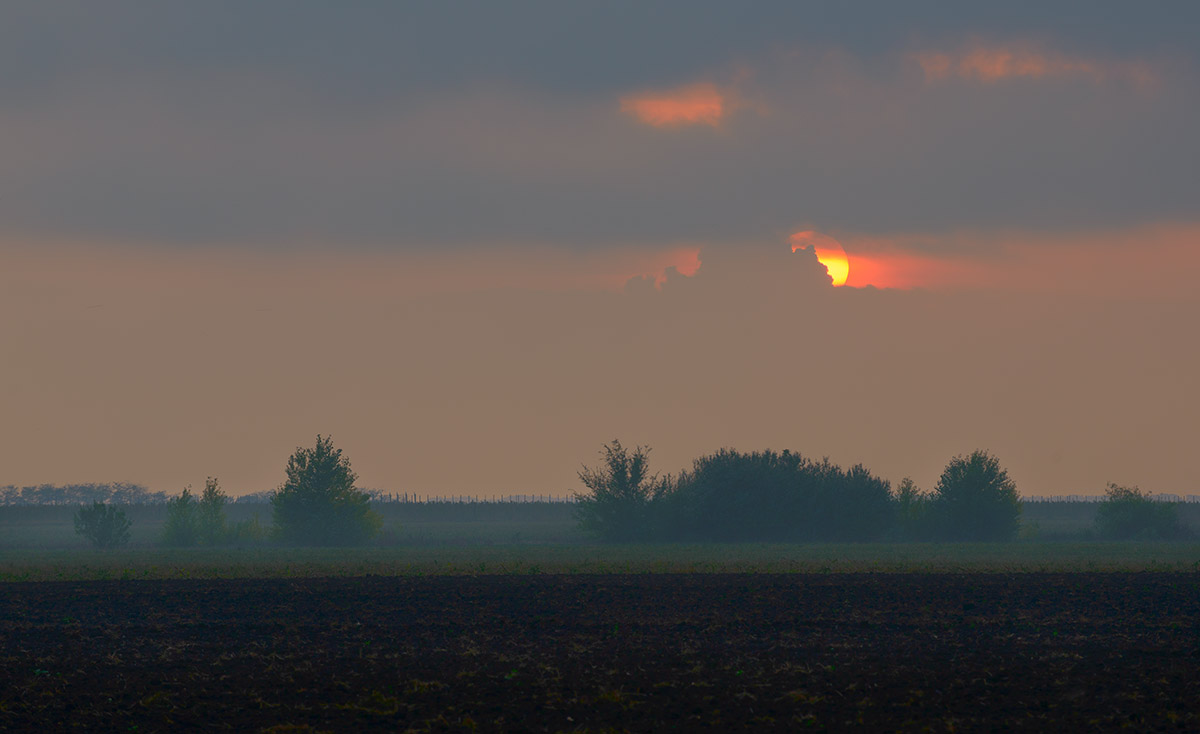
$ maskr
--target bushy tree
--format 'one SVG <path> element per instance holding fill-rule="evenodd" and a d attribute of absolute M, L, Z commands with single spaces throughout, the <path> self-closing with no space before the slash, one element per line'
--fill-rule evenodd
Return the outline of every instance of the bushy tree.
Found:
<path fill-rule="evenodd" d="M 1186 538 L 1191 534 L 1179 521 L 1176 504 L 1172 502 L 1156 502 L 1137 487 L 1125 487 L 1110 483 L 1106 491 L 1106 497 L 1097 508 L 1095 523 L 1097 533 L 1100 537 L 1115 540 L 1168 540 Z"/>
<path fill-rule="evenodd" d="M 998 459 L 983 451 L 977 450 L 969 455 L 954 457 L 944 470 L 933 492 L 931 508 L 935 534 L 939 539 L 961 541 L 1002 541 L 1014 539 L 1019 527 L 1021 502 L 1014 483 L 1000 465 Z"/>
<path fill-rule="evenodd" d="M 185 547 L 195 545 L 199 537 L 198 504 L 189 486 L 185 487 L 180 496 L 167 500 L 167 516 L 163 528 L 161 541 L 164 545 Z"/>
<path fill-rule="evenodd" d="M 891 526 L 893 512 L 888 481 L 874 477 L 859 464 L 846 471 L 826 460 L 811 462 L 798 453 L 767 451 L 747 453 L 724 449 L 696 460 L 691 470 L 681 474 L 662 504 L 663 523 L 672 538 L 708 541 L 856 541 L 877 539 Z"/>
<path fill-rule="evenodd" d="M 714 453 L 697 458 L 690 470 L 682 472 L 676 481 L 676 489 L 665 503 L 668 531 L 673 538 L 703 541 L 740 541 L 790 538 L 797 533 L 796 519 L 803 514 L 804 497 L 796 491 L 799 477 L 808 463 L 799 453 L 766 451 L 746 454 L 732 449 L 722 449 Z"/>
<path fill-rule="evenodd" d="M 631 452 L 616 439 L 601 449 L 602 465 L 594 468 L 584 466 L 578 474 L 579 479 L 588 491 L 576 494 L 577 504 L 576 516 L 582 528 L 606 540 L 623 541 L 647 537 L 651 531 L 651 504 L 665 492 L 670 483 L 670 477 L 660 479 L 649 472 L 648 447 L 638 446 Z"/>
<path fill-rule="evenodd" d="M 353 486 L 357 478 L 341 449 L 334 449 L 330 438 L 318 435 L 316 445 L 312 449 L 299 447 L 288 460 L 285 482 L 271 497 L 275 530 L 283 542 L 308 545 L 346 545 L 363 543 L 378 533 L 383 519 L 369 507 L 369 495 Z"/>
<path fill-rule="evenodd" d="M 895 507 L 895 523 L 894 536 L 901 540 L 925 540 L 930 534 L 930 516 L 931 496 L 919 489 L 911 478 L 905 477 L 897 486 L 892 496 Z"/>
<path fill-rule="evenodd" d="M 91 506 L 80 506 L 74 516 L 75 532 L 91 541 L 97 548 L 112 548 L 124 546 L 129 542 L 131 521 L 126 517 L 124 510 L 95 501 Z"/>

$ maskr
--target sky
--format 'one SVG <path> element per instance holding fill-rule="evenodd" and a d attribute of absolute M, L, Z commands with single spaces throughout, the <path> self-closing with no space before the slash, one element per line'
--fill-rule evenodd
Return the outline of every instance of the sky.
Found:
<path fill-rule="evenodd" d="M 718 448 L 791 450 L 932 488 L 949 458 L 983 448 L 997 456 L 1024 495 L 1101 494 L 1109 481 L 1157 492 L 1200 494 L 1190 461 L 1200 409 L 1200 289 L 1200 68 L 1194 36 L 1200 9 L 1194 2 L 824 3 L 608 2 L 414 3 L 42 2 L 5 4 L 0 27 L 0 484 L 131 481 L 173 494 L 215 475 L 232 496 L 277 488 L 289 453 L 328 434 L 351 460 L 363 487 L 422 494 L 570 494 L 607 440 L 652 447 L 652 468 L 674 473 Z"/>

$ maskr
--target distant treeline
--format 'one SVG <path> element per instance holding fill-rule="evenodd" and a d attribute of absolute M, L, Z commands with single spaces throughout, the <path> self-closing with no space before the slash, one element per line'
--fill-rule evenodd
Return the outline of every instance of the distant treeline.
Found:
<path fill-rule="evenodd" d="M 608 541 L 792 542 L 869 541 L 1002 541 L 1014 539 L 1019 531 L 1022 502 L 1014 483 L 995 457 L 982 450 L 950 460 L 932 491 L 922 491 L 907 477 L 896 488 L 858 464 L 846 470 L 826 460 L 813 461 L 795 452 L 760 451 L 745 453 L 727 448 L 696 459 L 690 469 L 673 476 L 650 474 L 647 447 L 629 450 L 615 440 L 602 449 L 603 462 L 578 474 L 587 491 L 578 495 L 577 515 L 582 528 Z M 1136 488 L 1111 485 L 1096 507 L 1093 533 L 1099 539 L 1175 540 L 1193 537 L 1180 518 L 1177 501 L 1163 501 Z"/>
<path fill-rule="evenodd" d="M 169 498 L 165 492 L 153 492 L 144 486 L 137 484 L 119 482 L 58 485 L 47 484 L 18 487 L 11 485 L 0 487 L 0 505 L 74 505 L 100 503 L 124 505 L 164 504 Z"/>

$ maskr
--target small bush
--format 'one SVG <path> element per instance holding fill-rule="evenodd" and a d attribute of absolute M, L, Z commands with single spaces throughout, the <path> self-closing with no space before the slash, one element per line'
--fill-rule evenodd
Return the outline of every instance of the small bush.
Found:
<path fill-rule="evenodd" d="M 257 514 L 249 519 L 236 523 L 228 529 L 227 537 L 229 542 L 239 545 L 256 545 L 262 543 L 268 538 L 269 530 L 266 526 L 262 525 Z"/>
<path fill-rule="evenodd" d="M 129 542 L 131 521 L 126 517 L 124 510 L 96 502 L 91 506 L 80 506 L 74 516 L 75 532 L 91 541 L 94 546 L 101 548 L 112 548 L 124 546 Z"/>
<path fill-rule="evenodd" d="M 1095 523 L 1097 535 L 1102 538 L 1113 540 L 1170 540 L 1187 538 L 1191 533 L 1179 522 L 1176 504 L 1171 502 L 1156 502 L 1137 487 L 1124 487 L 1110 483 L 1106 491 L 1106 499 L 1098 505 Z"/>

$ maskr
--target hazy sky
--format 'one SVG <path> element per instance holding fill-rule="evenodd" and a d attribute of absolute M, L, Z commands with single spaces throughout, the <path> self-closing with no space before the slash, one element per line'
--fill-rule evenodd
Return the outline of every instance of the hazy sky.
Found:
<path fill-rule="evenodd" d="M 577 487 L 575 471 L 611 439 L 652 446 L 654 468 L 674 472 L 719 447 L 792 449 L 931 487 L 948 459 L 981 447 L 997 454 L 1024 494 L 1100 493 L 1108 480 L 1157 492 L 1200 493 L 1191 461 L 1200 413 L 1200 135 L 1200 70 L 1195 41 L 1200 5 L 1190 2 L 939 3 L 305 3 L 56 3 L 43 0 L 0 9 L 0 485 L 130 480 L 172 493 L 215 474 L 232 495 L 277 487 L 289 452 L 327 433 L 350 457 L 365 487 L 424 493 L 564 493 Z M 835 288 L 821 261 L 844 248 L 847 284 Z"/>

